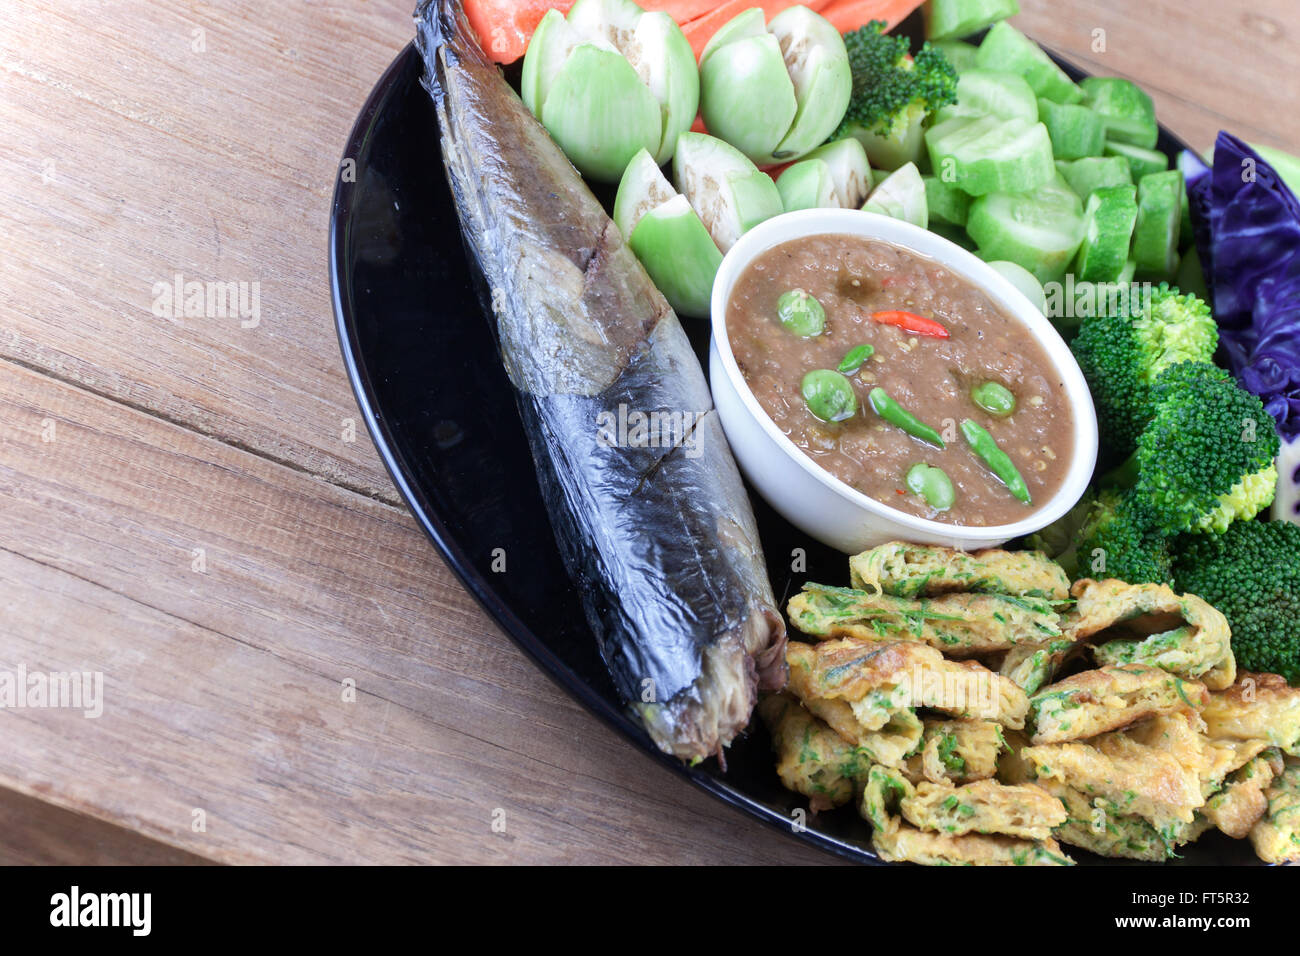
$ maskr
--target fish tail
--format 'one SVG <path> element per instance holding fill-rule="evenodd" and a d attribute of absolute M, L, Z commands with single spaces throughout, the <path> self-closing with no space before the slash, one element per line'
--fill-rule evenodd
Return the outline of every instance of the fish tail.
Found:
<path fill-rule="evenodd" d="M 426 65 L 426 70 L 420 82 L 435 98 L 445 95 L 446 85 L 444 73 L 447 68 L 472 63 L 485 68 L 493 68 L 476 34 L 470 25 L 461 0 L 419 0 L 413 15 L 416 27 L 415 43 Z M 434 51 L 440 51 L 440 56 L 429 55 Z"/>

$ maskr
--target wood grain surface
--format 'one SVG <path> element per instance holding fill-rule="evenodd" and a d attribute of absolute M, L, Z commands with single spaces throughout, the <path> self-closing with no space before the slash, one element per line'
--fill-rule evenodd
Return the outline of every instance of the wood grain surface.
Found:
<path fill-rule="evenodd" d="M 354 117 L 377 77 L 410 37 L 410 0 L 220 0 L 174 3 L 115 0 L 6 0 L 0 6 L 0 569 L 0 670 L 102 672 L 103 715 L 57 708 L 0 710 L 0 862 L 347 862 L 818 863 L 828 858 L 717 803 L 634 750 L 557 690 L 496 629 L 454 579 L 404 510 L 360 424 L 334 337 L 326 271 L 327 217 L 339 158 Z M 1022 1 L 1019 27 L 1091 71 L 1128 76 L 1153 93 L 1161 121 L 1202 149 L 1220 128 L 1300 153 L 1300 43 L 1291 0 Z M 155 285 L 184 280 L 259 283 L 258 321 L 155 315 Z"/>

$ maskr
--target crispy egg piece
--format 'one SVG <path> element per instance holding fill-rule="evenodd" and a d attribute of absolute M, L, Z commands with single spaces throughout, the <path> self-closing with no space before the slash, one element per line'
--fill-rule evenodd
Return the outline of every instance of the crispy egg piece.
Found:
<path fill-rule="evenodd" d="M 780 779 L 787 788 L 808 797 L 811 809 L 816 812 L 848 804 L 866 778 L 871 766 L 870 758 L 864 751 L 845 740 L 804 708 L 792 695 L 783 692 L 765 697 L 759 704 L 759 714 L 770 729 Z"/>
<path fill-rule="evenodd" d="M 1001 725 L 991 720 L 947 720 L 925 719 L 920 753 L 910 755 L 902 768 L 913 784 L 925 780 L 935 783 L 962 783 L 991 778 L 996 774 L 999 755 L 1007 746 Z"/>
<path fill-rule="evenodd" d="M 1185 714 L 1152 718 L 1125 731 L 1112 731 L 1082 743 L 1076 741 L 1029 746 L 1019 755 L 1030 764 L 1037 780 L 1055 780 L 1076 790 L 1103 797 L 1122 812 L 1140 816 L 1162 831 L 1179 824 L 1193 824 L 1195 811 L 1205 804 L 1200 775 L 1202 751 L 1197 730 Z"/>
<path fill-rule="evenodd" d="M 1066 821 L 1055 829 L 1055 836 L 1061 842 L 1105 856 L 1155 862 L 1163 861 L 1175 857 L 1177 846 L 1197 838 L 1206 826 L 1203 821 L 1195 820 L 1190 824 L 1175 824 L 1161 830 L 1140 816 L 1125 811 L 1107 798 L 1085 793 L 1051 778 L 1039 780 L 1039 785 L 1060 802 L 1066 812 Z"/>
<path fill-rule="evenodd" d="M 901 805 L 916 796 L 918 790 L 898 770 L 873 766 L 859 804 L 860 813 L 873 827 L 873 845 L 882 860 L 890 862 L 912 862 L 924 865 L 1073 865 L 1073 861 L 1063 853 L 1055 840 L 1034 841 L 1010 836 L 973 833 L 954 835 L 924 831 L 902 822 Z"/>
<path fill-rule="evenodd" d="M 930 596 L 951 592 L 995 593 L 1047 599 L 1057 604 L 1069 600 L 1069 579 L 1061 567 L 1041 552 L 994 549 L 966 552 L 944 547 L 893 541 L 849 558 L 851 582 L 856 589 L 904 597 Z"/>
<path fill-rule="evenodd" d="M 1202 713 L 1210 737 L 1249 741 L 1264 740 L 1291 756 L 1300 756 L 1300 688 L 1293 688 L 1279 675 L 1242 672 L 1233 684 L 1220 692 L 1210 694 Z"/>
<path fill-rule="evenodd" d="M 1040 644 L 1021 644 L 1008 650 L 998 664 L 998 672 L 1009 679 L 1031 696 L 1053 680 L 1062 666 L 1081 646 L 1063 637 Z"/>
<path fill-rule="evenodd" d="M 955 786 L 925 782 L 918 784 L 914 792 L 901 800 L 900 809 L 903 818 L 918 829 L 955 836 L 971 833 L 1006 835 L 1041 842 L 1052 836 L 1052 829 L 1065 821 L 1066 813 L 1059 801 L 1035 784 L 1005 785 L 990 779 Z"/>
<path fill-rule="evenodd" d="M 794 642 L 787 648 L 789 679 L 786 690 L 798 698 L 807 710 L 828 725 L 844 739 L 868 754 L 872 762 L 899 767 L 922 742 L 923 723 L 911 707 L 901 706 L 888 711 L 883 705 L 864 712 L 869 721 L 865 724 L 852 705 L 843 699 L 819 697 L 812 681 L 812 664 L 814 657 L 809 646 Z"/>
<path fill-rule="evenodd" d="M 1107 639 L 1093 650 L 1099 665 L 1141 664 L 1158 667 L 1187 679 L 1197 679 L 1213 690 L 1231 686 L 1237 671 L 1230 643 L 1230 628 L 1223 614 L 1195 595 L 1179 595 L 1166 585 L 1148 584 L 1134 585 L 1112 579 L 1101 581 L 1081 579 L 1071 588 L 1077 604 L 1064 623 L 1066 636 L 1073 641 Z"/>
<path fill-rule="evenodd" d="M 1042 744 L 1084 739 L 1128 726 L 1148 717 L 1167 714 L 1192 712 L 1204 705 L 1207 692 L 1203 685 L 1157 668 L 1135 664 L 1107 666 L 1079 673 L 1044 688 L 1031 698 L 1031 713 L 1034 723 L 1033 744 Z"/>
<path fill-rule="evenodd" d="M 913 642 L 887 642 L 853 638 L 841 638 L 810 645 L 790 642 L 786 654 L 792 668 L 807 667 L 807 692 L 818 698 L 847 701 L 862 726 L 875 729 L 885 726 L 891 714 L 904 707 L 924 707 L 962 718 L 992 719 L 1007 727 L 1022 728 L 1028 709 L 1028 698 L 1016 684 L 973 661 L 949 661 L 929 646 Z"/>
<path fill-rule="evenodd" d="M 1275 778 L 1283 769 L 1283 761 L 1279 751 L 1271 749 L 1251 759 L 1243 766 L 1233 771 L 1227 778 L 1222 789 L 1210 796 L 1200 812 L 1206 820 L 1227 835 L 1235 839 L 1244 839 L 1264 815 L 1268 806 L 1267 790 Z"/>
<path fill-rule="evenodd" d="M 1259 858 L 1269 863 L 1300 863 L 1300 761 L 1288 760 L 1283 770 L 1263 792 L 1267 802 L 1265 812 L 1250 830 L 1249 837 Z"/>
<path fill-rule="evenodd" d="M 953 836 L 924 831 L 902 825 L 891 833 L 873 832 L 873 845 L 882 860 L 889 862 L 909 862 L 926 865 L 995 866 L 1072 866 L 1075 862 L 1065 854 L 1055 839 L 1038 842 L 1001 835 L 969 834 Z"/>
<path fill-rule="evenodd" d="M 956 658 L 1006 650 L 1021 644 L 1039 644 L 1061 637 L 1060 616 L 1048 599 L 1001 594 L 950 593 L 914 599 L 845 588 L 809 584 L 788 602 L 787 613 L 792 626 L 813 637 L 824 638 L 852 636 L 868 640 L 918 641 Z"/>

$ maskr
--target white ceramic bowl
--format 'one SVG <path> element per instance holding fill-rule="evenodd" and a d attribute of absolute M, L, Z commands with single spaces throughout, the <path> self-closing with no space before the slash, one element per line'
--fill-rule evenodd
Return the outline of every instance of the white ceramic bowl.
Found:
<path fill-rule="evenodd" d="M 711 390 L 722 426 L 743 473 L 768 503 L 793 524 L 817 540 L 850 555 L 893 539 L 967 549 L 993 546 L 1044 527 L 1064 515 L 1082 497 L 1094 470 L 1098 446 L 1098 431 L 1094 407 L 1086 382 L 1066 343 L 1037 308 L 1006 279 L 973 254 L 939 236 L 903 221 L 853 209 L 816 209 L 788 213 L 766 221 L 745 234 L 724 257 L 712 290 Z M 1022 323 L 1060 373 L 1074 421 L 1073 457 L 1066 477 L 1056 494 L 1024 520 L 1011 524 L 981 527 L 962 527 L 913 516 L 890 507 L 850 487 L 820 467 L 783 434 L 759 404 L 739 370 L 730 347 L 725 319 L 726 307 L 737 279 L 758 255 L 788 240 L 822 234 L 849 235 L 888 242 L 941 264 L 981 289 L 993 302 Z"/>

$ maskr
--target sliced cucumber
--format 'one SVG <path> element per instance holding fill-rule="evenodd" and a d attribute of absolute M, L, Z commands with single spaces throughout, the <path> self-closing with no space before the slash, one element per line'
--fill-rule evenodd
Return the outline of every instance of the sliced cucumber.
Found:
<path fill-rule="evenodd" d="M 1047 311 L 1046 295 L 1042 285 L 1034 275 L 1021 266 L 1013 262 L 1002 260 L 995 260 L 988 263 L 991 268 L 998 272 L 1020 291 L 1045 315 Z"/>
<path fill-rule="evenodd" d="M 956 226 L 965 226 L 972 200 L 970 195 L 953 184 L 947 183 L 934 175 L 923 177 L 926 189 L 927 206 L 931 223 L 941 222 Z"/>
<path fill-rule="evenodd" d="M 1122 142 L 1108 140 L 1104 149 L 1104 155 L 1123 158 L 1129 165 L 1132 180 L 1138 183 L 1144 176 L 1169 169 L 1169 159 L 1164 153 Z"/>
<path fill-rule="evenodd" d="M 1058 104 L 1041 97 L 1038 101 L 1039 117 L 1048 130 L 1055 158 L 1059 160 L 1072 160 L 1087 157 L 1101 157 L 1105 143 L 1105 129 L 1101 116 L 1089 108 L 1078 104 Z"/>
<path fill-rule="evenodd" d="M 1085 200 L 1094 190 L 1109 186 L 1133 184 L 1129 163 L 1122 157 L 1091 157 L 1070 161 L 1058 161 L 1055 166 L 1079 196 Z"/>
<path fill-rule="evenodd" d="M 993 116 L 955 117 L 932 127 L 925 135 L 934 174 L 947 182 L 952 183 L 973 196 L 995 192 L 1032 189 L 1049 181 L 1055 176 L 1050 140 L 1045 125 L 1023 119 L 1002 119 Z"/>
<path fill-rule="evenodd" d="M 979 47 L 977 63 L 981 69 L 1016 72 L 1024 76 L 1036 95 L 1060 103 L 1079 103 L 1083 98 L 1083 92 L 1053 60 L 1035 43 L 1005 21 L 996 24 L 989 30 Z"/>
<path fill-rule="evenodd" d="M 1019 74 L 979 69 L 973 69 L 961 74 L 958 81 L 956 104 L 941 108 L 935 115 L 936 122 L 964 115 L 990 115 L 1007 119 L 1020 118 L 1033 122 L 1039 120 L 1039 111 L 1035 95 L 1025 79 Z"/>
<path fill-rule="evenodd" d="M 1106 128 L 1106 137 L 1109 141 L 1127 143 L 1147 149 L 1153 149 L 1157 143 L 1158 132 L 1153 101 L 1150 96 L 1130 81 L 1115 77 L 1094 77 L 1081 81 L 1085 104 L 1099 113 Z"/>
<path fill-rule="evenodd" d="M 828 208 L 839 205 L 828 164 L 821 159 L 804 159 L 789 166 L 777 177 L 776 184 L 781 197 L 784 211 L 789 212 L 803 209 Z"/>
<path fill-rule="evenodd" d="M 928 209 L 925 184 L 915 164 L 909 163 L 890 174 L 874 189 L 863 207 L 864 211 L 877 213 L 905 221 L 924 228 L 928 227 Z"/>
<path fill-rule="evenodd" d="M 926 37 L 932 40 L 959 39 L 974 33 L 985 27 L 1019 13 L 1017 0 L 930 0 L 924 6 Z"/>
<path fill-rule="evenodd" d="M 865 149 L 859 141 L 850 137 L 822 145 L 809 153 L 806 158 L 823 160 L 829 169 L 838 207 L 859 209 L 869 195 L 872 185 L 872 172 Z"/>
<path fill-rule="evenodd" d="M 978 48 L 972 44 L 957 40 L 942 40 L 931 42 L 933 46 L 941 51 L 959 74 L 969 70 L 977 68 L 977 61 Z"/>
<path fill-rule="evenodd" d="M 1075 261 L 1075 271 L 1077 279 L 1090 282 L 1116 282 L 1122 276 L 1128 259 L 1130 242 L 1138 214 L 1135 186 L 1130 185 L 1117 185 L 1094 190 L 1088 198 L 1084 213 L 1085 223 L 1085 234 Z"/>
<path fill-rule="evenodd" d="M 978 197 L 971 206 L 966 230 L 978 244 L 980 256 L 987 261 L 1006 260 L 1022 266 L 1043 283 L 1061 278 L 1082 241 L 1084 228 L 1082 206 L 1077 195 L 1062 178 L 1056 177 L 1030 191 L 1017 193 L 1000 192 Z"/>
<path fill-rule="evenodd" d="M 712 286 L 723 256 L 687 199 L 672 188 L 648 151 L 642 150 L 630 163 L 619 186 L 614 207 L 614 222 L 656 285 L 678 314 L 695 317 L 705 317 L 709 314 Z"/>
<path fill-rule="evenodd" d="M 717 138 L 705 134 L 688 132 L 679 137 L 673 162 L 674 179 L 677 187 L 697 213 L 715 242 L 724 253 L 749 229 L 783 211 L 781 196 L 771 177 L 761 171 L 739 150 Z"/>
<path fill-rule="evenodd" d="M 1132 254 L 1139 275 L 1157 279 L 1172 279 L 1178 265 L 1178 238 L 1181 213 L 1181 200 L 1184 189 L 1183 175 L 1178 169 L 1148 174 L 1140 179 L 1137 188 L 1137 218 L 1132 240 Z"/>

